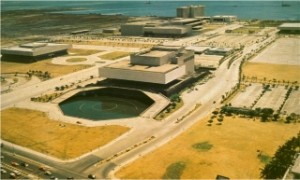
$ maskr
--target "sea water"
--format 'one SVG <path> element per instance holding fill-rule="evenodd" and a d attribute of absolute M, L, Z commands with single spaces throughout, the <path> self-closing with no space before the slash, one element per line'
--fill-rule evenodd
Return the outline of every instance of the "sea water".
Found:
<path fill-rule="evenodd" d="M 72 14 L 121 14 L 129 16 L 151 16 L 172 17 L 176 17 L 176 8 L 181 6 L 192 5 L 205 5 L 205 16 L 220 15 L 236 15 L 240 19 L 252 19 L 275 20 L 300 20 L 300 1 L 156 1 L 151 1 L 1 1 L 1 11 L 14 10 L 26 10 L 35 9 L 48 11 L 57 13 Z M 283 2 L 289 6 L 282 6 Z"/>

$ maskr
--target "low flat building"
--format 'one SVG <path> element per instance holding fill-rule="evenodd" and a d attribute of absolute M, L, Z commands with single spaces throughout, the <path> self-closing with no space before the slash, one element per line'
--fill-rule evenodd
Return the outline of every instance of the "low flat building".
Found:
<path fill-rule="evenodd" d="M 166 24 L 164 23 L 126 23 L 128 24 L 121 25 L 121 35 L 124 36 L 150 36 L 167 37 L 171 36 L 172 37 L 178 37 L 185 36 L 191 33 L 192 29 L 191 26 Z"/>
<path fill-rule="evenodd" d="M 233 22 L 237 20 L 237 16 L 229 15 L 215 15 L 217 16 L 212 16 L 211 19 L 212 22 L 218 22 L 229 23 Z"/>
<path fill-rule="evenodd" d="M 144 27 L 144 35 L 146 36 L 150 36 L 167 37 L 171 36 L 174 37 L 181 37 L 190 34 L 192 29 L 191 26 L 173 26 L 169 25 L 171 26 L 166 26 L 148 27 Z"/>
<path fill-rule="evenodd" d="M 299 34 L 300 30 L 300 23 L 285 23 L 281 24 L 279 27 L 278 25 L 278 30 L 279 28 L 280 32 L 293 33 L 293 32 L 297 33 L 298 32 Z"/>
<path fill-rule="evenodd" d="M 17 46 L 2 48 L 1 51 L 2 56 L 2 60 L 11 59 L 20 59 L 29 60 L 33 61 L 56 56 L 66 54 L 68 49 L 71 48 L 71 45 L 67 44 L 46 43 L 42 42 L 34 42 L 32 43 L 28 43 Z"/>
<path fill-rule="evenodd" d="M 194 51 L 195 54 L 202 54 L 210 48 L 211 47 L 207 47 L 193 46 L 189 46 L 185 48 L 188 50 L 190 50 Z"/>
<path fill-rule="evenodd" d="M 104 33 L 115 34 L 119 32 L 119 29 L 117 28 L 105 28 L 105 30 L 104 28 L 102 32 Z"/>
<path fill-rule="evenodd" d="M 109 79 L 125 80 L 141 82 L 160 84 L 167 84 L 186 75 L 190 75 L 194 73 L 194 52 L 183 49 L 185 48 L 163 47 L 155 47 L 150 50 L 130 55 L 130 59 L 129 59 L 105 66 L 99 69 L 99 74 L 101 77 L 105 77 Z"/>
<path fill-rule="evenodd" d="M 233 50 L 232 48 L 210 48 L 206 50 L 205 53 L 205 54 L 212 55 L 216 55 L 225 56 L 230 54 Z"/>

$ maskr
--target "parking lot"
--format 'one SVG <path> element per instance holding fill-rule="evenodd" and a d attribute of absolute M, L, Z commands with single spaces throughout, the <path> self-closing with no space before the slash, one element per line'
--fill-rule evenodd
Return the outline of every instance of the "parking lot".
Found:
<path fill-rule="evenodd" d="M 271 108 L 275 111 L 279 109 L 280 105 L 284 102 L 285 94 L 286 96 L 287 90 L 284 86 L 279 86 L 275 88 L 271 88 L 271 90 L 266 91 L 264 95 L 262 96 L 254 107 L 255 108 Z"/>
<path fill-rule="evenodd" d="M 277 40 L 270 46 L 261 53 L 250 61 L 251 62 L 269 63 L 274 64 L 279 64 L 296 65 L 300 65 L 300 53 L 299 49 L 300 43 L 300 38 L 281 38 Z"/>
<path fill-rule="evenodd" d="M 241 45 L 248 46 L 253 44 L 262 40 L 263 38 L 262 36 L 250 35 L 246 35 L 244 34 L 240 35 L 236 35 L 224 34 L 226 35 L 222 35 L 214 37 L 206 41 L 198 43 L 199 46 L 207 46 L 218 47 L 222 47 L 239 48 L 240 46 Z"/>
<path fill-rule="evenodd" d="M 293 90 L 288 99 L 283 107 L 282 112 L 286 111 L 287 114 L 296 113 L 296 114 L 300 114 L 300 90 Z"/>
<path fill-rule="evenodd" d="M 1 179 L 54 179 L 61 178 L 65 179 L 68 178 L 57 173 L 52 171 L 52 168 L 45 166 L 41 164 L 37 164 L 37 163 L 28 159 L 21 160 L 18 158 L 20 157 L 13 154 L 9 154 L 5 153 L 5 154 L 1 153 Z"/>
<path fill-rule="evenodd" d="M 240 92 L 235 96 L 231 102 L 232 106 L 237 107 L 243 107 L 250 108 L 255 100 L 257 99 L 262 92 L 263 91 L 263 87 L 262 84 L 253 84 L 249 86 L 245 88 L 246 89 Z"/>

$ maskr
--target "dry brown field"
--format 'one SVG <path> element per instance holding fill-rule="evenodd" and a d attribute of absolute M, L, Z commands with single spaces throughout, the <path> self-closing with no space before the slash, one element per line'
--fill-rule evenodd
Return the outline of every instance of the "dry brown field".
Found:
<path fill-rule="evenodd" d="M 50 59 L 46 60 L 43 60 L 31 63 L 19 63 L 11 62 L 1 61 L 1 73 L 15 73 L 13 72 L 25 73 L 29 71 L 30 70 L 41 71 L 45 72 L 48 71 L 51 75 L 51 77 L 56 77 L 71 73 L 77 71 L 90 67 L 92 66 L 90 65 L 76 65 L 68 66 L 52 64 Z"/>
<path fill-rule="evenodd" d="M 258 157 L 259 151 L 268 156 L 272 156 L 280 145 L 284 144 L 288 139 L 296 135 L 300 130 L 299 124 L 286 124 L 275 122 L 262 123 L 258 120 L 254 121 L 252 119 L 232 118 L 226 117 L 221 125 L 215 125 L 215 119 L 212 126 L 206 126 L 208 118 L 201 120 L 189 129 L 165 145 L 133 162 L 116 173 L 117 178 L 136 179 L 158 179 L 162 178 L 168 166 L 176 162 L 182 162 L 186 164 L 180 179 L 199 179 L 203 178 L 210 179 L 215 179 L 217 174 L 226 176 L 235 179 L 240 179 L 245 178 L 250 179 L 255 179 L 260 177 L 260 170 L 264 165 Z M 200 151 L 192 147 L 195 143 L 207 142 L 213 146 L 209 151 Z"/>
<path fill-rule="evenodd" d="M 258 79 L 262 79 L 266 78 L 267 81 L 275 79 L 276 79 L 277 82 L 278 80 L 283 81 L 283 80 L 292 82 L 296 81 L 300 82 L 300 66 L 294 65 L 273 64 L 264 63 L 256 63 L 248 62 L 244 64 L 243 69 L 243 75 L 247 76 L 248 77 L 257 77 Z"/>
<path fill-rule="evenodd" d="M 100 50 L 86 49 L 80 49 L 72 48 L 68 50 L 68 53 L 72 55 L 83 56 L 90 55 L 102 52 L 104 52 Z"/>
<path fill-rule="evenodd" d="M 1 111 L 1 135 L 2 139 L 34 150 L 42 153 L 62 159 L 68 159 L 75 158 L 85 153 L 87 153 L 99 147 L 104 145 L 128 131 L 130 128 L 115 125 L 94 127 L 88 127 L 65 123 L 48 119 L 45 113 L 38 111 L 15 108 L 12 108 Z"/>
<path fill-rule="evenodd" d="M 101 55 L 100 57 L 99 55 L 100 58 L 110 60 L 114 60 L 124 57 L 129 56 L 131 53 L 130 52 L 116 51 L 114 52 L 113 52 Z"/>

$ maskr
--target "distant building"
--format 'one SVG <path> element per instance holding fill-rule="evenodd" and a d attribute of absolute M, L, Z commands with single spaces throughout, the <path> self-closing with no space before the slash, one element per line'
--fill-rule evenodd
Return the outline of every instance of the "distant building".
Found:
<path fill-rule="evenodd" d="M 185 36 L 191 33 L 192 29 L 191 30 L 191 26 L 178 25 L 159 23 L 126 23 L 128 24 L 121 25 L 121 35 L 126 36 L 149 36 L 168 37 L 180 37 Z"/>
<path fill-rule="evenodd" d="M 218 55 L 225 56 L 230 54 L 231 52 L 232 54 L 233 49 L 231 48 L 210 48 L 206 50 L 205 53 L 205 54 L 212 55 Z"/>
<path fill-rule="evenodd" d="M 104 33 L 115 34 L 119 32 L 119 29 L 117 28 L 105 28 L 105 30 L 104 28 L 102 32 Z"/>
<path fill-rule="evenodd" d="M 187 25 L 191 26 L 193 30 L 197 30 L 202 29 L 202 25 L 206 22 L 203 19 L 199 18 L 176 18 L 174 19 L 169 22 L 170 24 L 179 25 Z"/>
<path fill-rule="evenodd" d="M 300 23 L 284 23 L 279 26 L 278 25 L 278 29 L 281 31 L 279 32 L 288 33 L 300 33 Z"/>
<path fill-rule="evenodd" d="M 1 48 L 2 60 L 13 60 L 20 61 L 18 60 L 25 61 L 34 61 L 47 58 L 65 54 L 67 54 L 67 50 L 72 47 L 70 46 L 72 45 L 67 44 L 45 43 L 43 42 L 35 42 L 31 43 L 28 43 L 17 46 L 9 47 L 5 48 Z"/>
<path fill-rule="evenodd" d="M 190 75 L 194 74 L 194 52 L 186 50 L 182 47 L 171 47 L 157 46 L 150 50 L 130 55 L 130 59 L 122 61 L 99 68 L 99 75 L 110 79 L 125 80 L 141 82 L 160 84 L 167 84 L 186 75 Z"/>
<path fill-rule="evenodd" d="M 197 5 L 199 6 L 188 6 L 178 7 L 176 11 L 177 11 L 177 17 L 184 18 L 192 18 L 204 16 L 204 6 Z"/>
<path fill-rule="evenodd" d="M 219 15 L 215 16 L 212 16 L 211 19 L 212 22 L 218 22 L 229 23 L 233 22 L 237 20 L 237 16 L 229 15 Z"/>
<path fill-rule="evenodd" d="M 85 34 L 90 32 L 90 30 L 88 29 L 82 29 L 84 30 L 80 30 L 72 31 L 71 33 L 72 35 Z"/>

